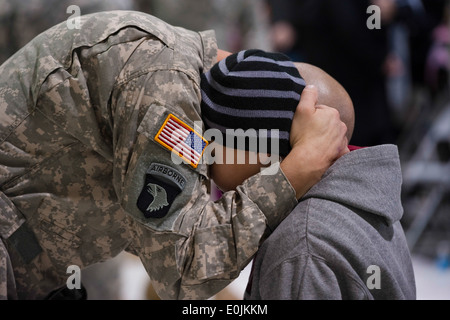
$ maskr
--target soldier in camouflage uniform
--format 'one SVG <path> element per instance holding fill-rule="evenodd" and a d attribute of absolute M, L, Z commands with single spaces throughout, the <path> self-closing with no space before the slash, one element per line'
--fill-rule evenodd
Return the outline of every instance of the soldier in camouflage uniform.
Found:
<path fill-rule="evenodd" d="M 200 121 L 200 74 L 210 68 L 219 58 L 213 31 L 196 32 L 174 27 L 149 15 L 135 12 L 114 11 L 82 16 L 80 29 L 70 29 L 64 22 L 39 35 L 0 67 L 0 298 L 41 299 L 57 288 L 64 287 L 68 278 L 67 267 L 75 264 L 82 269 L 97 262 L 104 261 L 126 249 L 140 257 L 159 296 L 164 299 L 201 299 L 210 297 L 232 281 L 253 256 L 266 230 L 273 230 L 292 209 L 306 189 L 316 182 L 340 152 L 342 145 L 337 138 L 346 136 L 338 114 L 331 113 L 304 127 L 306 134 L 317 132 L 317 139 L 309 139 L 313 145 L 304 145 L 299 149 L 312 151 L 303 155 L 293 150 L 281 164 L 275 162 L 276 173 L 272 175 L 255 175 L 216 202 L 210 202 L 208 191 L 208 169 L 206 163 L 175 163 L 173 153 L 154 138 L 165 128 L 168 116 L 174 116 L 185 128 L 194 128 L 194 121 Z M 158 192 L 166 192 L 166 197 L 156 205 L 151 201 Z M 300 128 L 294 141 L 300 143 Z"/>

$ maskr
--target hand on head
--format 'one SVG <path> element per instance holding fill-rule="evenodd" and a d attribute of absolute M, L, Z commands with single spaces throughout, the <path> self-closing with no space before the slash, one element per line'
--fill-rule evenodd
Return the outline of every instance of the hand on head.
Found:
<path fill-rule="evenodd" d="M 284 167 L 285 174 L 290 176 L 290 171 L 303 162 L 307 162 L 305 169 L 313 173 L 316 182 L 329 167 L 333 163 L 340 157 L 349 152 L 347 135 L 347 127 L 341 120 L 337 109 L 323 105 L 317 105 L 318 97 L 318 89 L 314 86 L 307 86 L 303 91 L 301 98 L 293 119 L 290 138 L 292 149 L 284 164 L 294 161 L 292 166 Z M 258 173 L 265 165 L 259 163 L 252 163 L 239 164 L 236 160 L 238 153 L 244 154 L 245 159 L 249 158 L 250 151 L 236 150 L 229 150 L 225 147 L 216 144 L 215 148 L 216 152 L 215 156 L 222 163 L 215 163 L 211 165 L 211 176 L 219 188 L 223 191 L 233 190 L 245 180 L 251 176 Z M 306 192 L 314 183 L 308 184 L 303 182 L 303 188 L 297 194 L 298 198 Z M 225 155 L 226 151 L 234 155 L 233 163 L 227 163 Z M 290 182 L 296 190 L 296 183 L 301 181 L 297 179 Z"/>
<path fill-rule="evenodd" d="M 340 157 L 349 152 L 348 145 L 353 129 L 354 120 L 353 105 L 347 93 L 339 83 L 319 68 L 306 64 L 290 64 L 282 56 L 255 51 L 247 51 L 232 56 L 224 55 L 228 61 L 219 68 L 217 64 L 207 76 L 202 77 L 202 116 L 208 125 L 214 125 L 222 131 L 230 126 L 255 124 L 269 130 L 278 129 L 287 131 L 288 137 L 283 148 L 287 152 L 279 154 L 284 157 L 281 167 L 286 177 L 296 191 L 297 198 L 301 197 L 310 187 L 316 183 L 330 166 Z M 260 171 L 265 165 L 259 163 L 253 164 L 219 164 L 215 163 L 211 165 L 211 177 L 223 191 L 233 190 L 246 179 Z M 263 114 L 283 115 L 288 113 L 286 97 L 293 97 L 294 91 L 301 100 L 294 103 L 291 109 L 290 129 L 284 125 L 281 129 L 279 119 L 272 121 L 264 120 Z M 231 123 L 228 115 L 212 118 L 216 113 L 236 116 L 241 114 L 241 108 L 248 113 L 253 112 L 256 118 L 249 118 L 245 123 L 241 118 Z M 267 76 L 278 74 L 270 81 L 277 81 L 267 88 Z M 254 81 L 246 81 L 250 74 L 256 77 Z M 227 149 L 218 145 L 218 152 Z M 264 121 L 257 121 L 259 113 Z M 273 61 L 266 65 L 260 62 Z M 246 100 L 252 98 L 259 103 Z M 312 86 L 303 87 L 305 83 Z M 259 91 L 257 85 L 262 85 Z M 261 105 L 266 107 L 261 110 Z"/>
<path fill-rule="evenodd" d="M 315 86 L 309 85 L 303 90 L 301 99 L 294 116 L 291 131 L 290 139 L 292 148 L 300 151 L 307 146 L 309 148 L 303 152 L 323 153 L 322 154 L 325 161 L 333 162 L 340 157 L 349 151 L 347 133 L 348 129 L 346 124 L 341 121 L 340 115 L 337 109 L 327 106 L 317 104 L 318 98 L 318 91 Z"/>

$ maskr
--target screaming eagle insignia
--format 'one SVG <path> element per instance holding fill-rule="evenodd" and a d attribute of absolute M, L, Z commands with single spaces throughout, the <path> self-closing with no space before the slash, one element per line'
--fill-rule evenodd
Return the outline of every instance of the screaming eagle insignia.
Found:
<path fill-rule="evenodd" d="M 167 194 L 164 188 L 156 184 L 149 183 L 147 186 L 147 190 L 149 194 L 153 196 L 153 200 L 150 204 L 146 210 L 146 211 L 150 212 L 157 211 L 170 204 L 167 201 Z"/>
<path fill-rule="evenodd" d="M 174 168 L 160 163 L 152 163 L 146 171 L 141 191 L 136 204 L 138 208 L 146 218 L 163 218 L 168 214 L 171 206 L 186 185 L 187 181 L 181 172 Z"/>

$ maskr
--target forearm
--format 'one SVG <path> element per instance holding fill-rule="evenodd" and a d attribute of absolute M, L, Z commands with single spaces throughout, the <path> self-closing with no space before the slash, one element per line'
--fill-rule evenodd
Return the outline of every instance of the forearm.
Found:
<path fill-rule="evenodd" d="M 294 191 L 277 163 L 267 169 L 270 174 L 260 173 L 248 179 L 234 191 L 226 192 L 217 202 L 212 202 L 206 191 L 206 181 L 199 180 L 196 174 L 178 167 L 186 179 L 186 192 L 182 192 L 177 201 L 172 206 L 173 211 L 167 214 L 178 216 L 170 228 L 161 226 L 156 219 L 146 221 L 146 224 L 134 222 L 132 228 L 137 233 L 133 245 L 140 256 L 152 280 L 154 287 L 162 299 L 205 299 L 215 294 L 237 277 L 242 269 L 251 261 L 265 235 L 276 227 L 292 210 L 297 203 Z"/>
<path fill-rule="evenodd" d="M 204 298 L 210 296 L 238 276 L 240 271 L 249 263 L 258 249 L 264 236 L 276 228 L 292 210 L 297 203 L 294 191 L 277 163 L 269 168 L 269 174 L 260 173 L 248 179 L 234 191 L 225 193 L 219 201 L 208 203 L 201 214 L 200 222 L 193 233 L 184 253 L 180 252 L 180 256 L 193 257 L 192 262 L 183 270 L 179 298 Z"/>
<path fill-rule="evenodd" d="M 311 160 L 311 154 L 307 152 L 298 152 L 293 149 L 281 163 L 281 169 L 295 191 L 296 197 L 299 200 L 314 184 L 318 182 L 325 171 L 327 167 L 319 164 L 321 162 Z"/>

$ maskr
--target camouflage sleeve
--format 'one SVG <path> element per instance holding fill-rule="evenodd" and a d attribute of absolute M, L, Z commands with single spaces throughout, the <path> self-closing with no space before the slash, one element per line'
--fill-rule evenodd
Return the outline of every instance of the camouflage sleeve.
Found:
<path fill-rule="evenodd" d="M 210 199 L 207 165 L 202 163 L 195 167 L 184 161 L 155 138 L 165 129 L 168 117 L 173 116 L 186 128 L 195 128 L 195 120 L 201 119 L 198 113 L 199 87 L 187 73 L 171 70 L 160 71 L 141 75 L 116 90 L 113 100 L 115 116 L 114 123 L 118 123 L 114 151 L 114 185 L 122 206 L 132 219 L 132 246 L 141 259 L 159 296 L 164 299 L 206 299 L 218 292 L 236 278 L 256 252 L 267 227 L 274 229 L 297 203 L 293 189 L 277 164 L 273 164 L 274 175 L 257 174 L 246 181 L 233 192 L 226 193 L 220 200 L 213 203 Z"/>
<path fill-rule="evenodd" d="M 167 220 L 176 217 L 171 225 L 152 219 L 134 219 L 134 244 L 159 296 L 164 299 L 206 299 L 220 291 L 239 275 L 240 271 L 248 264 L 256 252 L 268 226 L 273 229 L 293 208 L 296 202 L 294 193 L 282 172 L 278 170 L 276 175 L 268 176 L 259 174 L 247 180 L 233 192 L 227 192 L 219 201 L 211 202 L 206 185 L 207 181 L 193 172 L 184 172 L 189 185 L 187 194 L 180 194 L 172 205 L 173 209 L 168 213 Z M 274 164 L 274 168 L 279 168 L 279 164 Z"/>

